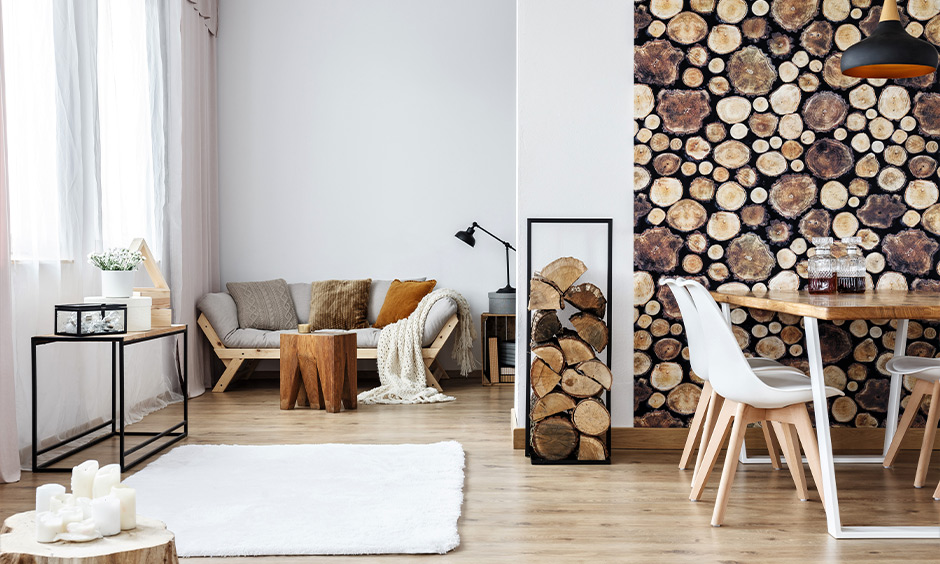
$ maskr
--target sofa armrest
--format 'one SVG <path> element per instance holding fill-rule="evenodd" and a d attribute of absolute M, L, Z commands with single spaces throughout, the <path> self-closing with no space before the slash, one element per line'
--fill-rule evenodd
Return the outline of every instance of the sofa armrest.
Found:
<path fill-rule="evenodd" d="M 239 329 L 237 307 L 233 298 L 227 293 L 208 293 L 197 302 L 197 307 L 206 317 L 216 332 L 222 343 L 228 346 L 229 338 L 233 332 Z"/>
<path fill-rule="evenodd" d="M 455 301 L 449 298 L 439 300 L 432 305 L 425 322 L 424 334 L 422 338 L 422 346 L 426 347 L 430 346 L 449 320 L 459 310 Z"/>

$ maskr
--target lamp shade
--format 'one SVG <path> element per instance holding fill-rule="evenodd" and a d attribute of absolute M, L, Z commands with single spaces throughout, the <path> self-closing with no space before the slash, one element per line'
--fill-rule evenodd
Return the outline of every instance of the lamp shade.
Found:
<path fill-rule="evenodd" d="M 908 78 L 922 76 L 936 71 L 938 64 L 938 54 L 934 46 L 927 42 L 913 37 L 906 32 L 899 18 L 895 0 L 886 0 L 879 24 L 868 38 L 848 48 L 843 54 L 841 60 L 841 72 L 848 76 L 863 78 Z"/>
<path fill-rule="evenodd" d="M 473 247 L 475 246 L 474 227 L 470 226 L 467 230 L 462 231 L 458 231 L 455 235 L 458 239 L 470 246 Z"/>

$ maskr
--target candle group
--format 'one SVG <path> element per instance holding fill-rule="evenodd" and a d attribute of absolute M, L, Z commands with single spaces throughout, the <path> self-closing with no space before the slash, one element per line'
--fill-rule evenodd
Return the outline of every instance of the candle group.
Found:
<path fill-rule="evenodd" d="M 99 467 L 98 461 L 86 461 L 72 469 L 71 484 L 72 493 L 67 493 L 64 486 L 57 484 L 43 484 L 36 489 L 36 538 L 39 543 L 50 543 L 58 540 L 77 541 L 86 541 L 105 536 L 110 536 L 136 527 L 136 490 L 121 484 L 120 466 L 116 464 Z"/>

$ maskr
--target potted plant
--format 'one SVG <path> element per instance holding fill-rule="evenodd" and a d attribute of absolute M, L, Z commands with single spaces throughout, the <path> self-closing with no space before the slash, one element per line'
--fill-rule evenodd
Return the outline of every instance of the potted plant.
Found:
<path fill-rule="evenodd" d="M 133 295 L 134 280 L 137 267 L 145 258 L 140 252 L 122 248 L 113 248 L 105 251 L 90 253 L 88 258 L 89 262 L 101 270 L 102 288 L 103 297 L 122 298 L 127 298 Z"/>

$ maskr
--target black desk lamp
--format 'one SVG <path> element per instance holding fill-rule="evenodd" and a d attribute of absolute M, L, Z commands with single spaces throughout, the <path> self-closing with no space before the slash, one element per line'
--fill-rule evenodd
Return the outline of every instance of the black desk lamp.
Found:
<path fill-rule="evenodd" d="M 485 233 L 489 235 L 504 245 L 506 254 L 506 263 L 507 285 L 496 292 L 502 294 L 517 292 L 510 284 L 510 269 L 509 250 L 516 250 L 511 244 L 497 237 L 474 221 L 471 226 L 466 230 L 457 232 L 455 236 L 462 241 L 472 247 L 475 246 L 474 230 L 478 228 Z"/>

